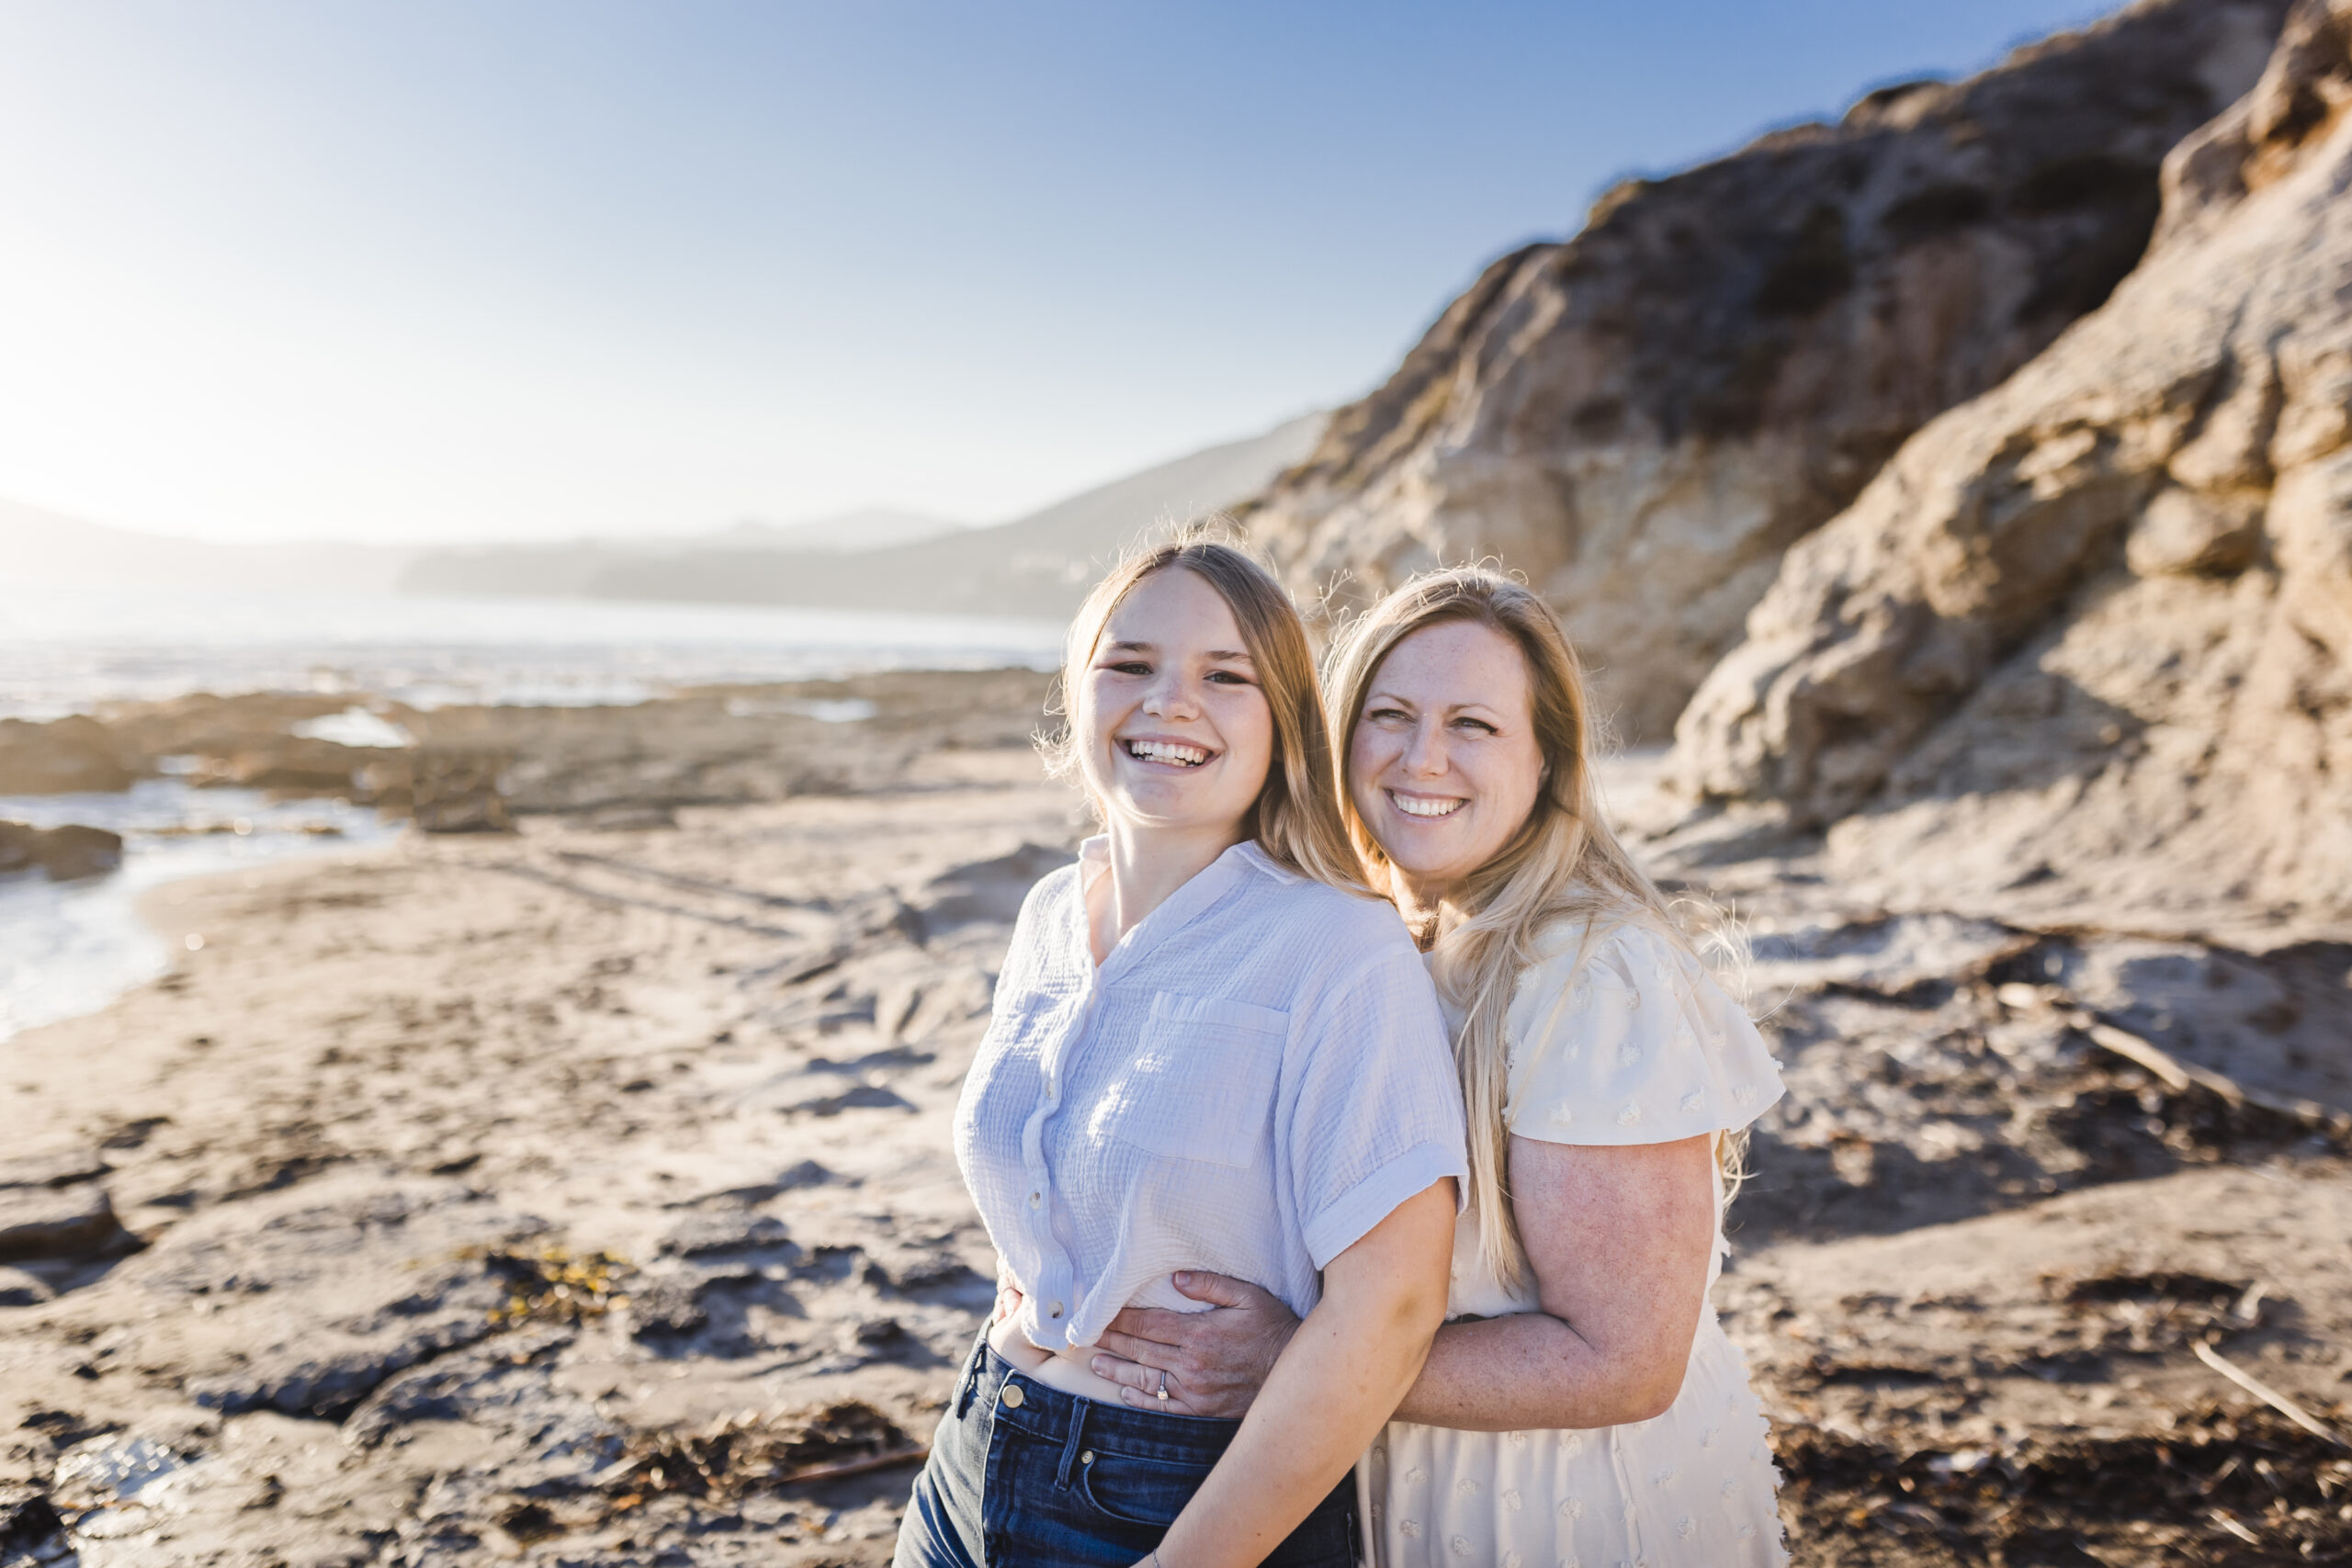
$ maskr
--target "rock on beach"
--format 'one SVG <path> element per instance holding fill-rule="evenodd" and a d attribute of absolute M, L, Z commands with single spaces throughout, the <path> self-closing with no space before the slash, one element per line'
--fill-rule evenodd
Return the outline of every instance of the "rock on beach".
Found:
<path fill-rule="evenodd" d="M 124 844 L 120 835 L 107 829 L 72 823 L 44 829 L 16 821 L 0 820 L 0 875 L 36 869 L 54 881 L 71 881 L 102 875 L 119 867 Z"/>

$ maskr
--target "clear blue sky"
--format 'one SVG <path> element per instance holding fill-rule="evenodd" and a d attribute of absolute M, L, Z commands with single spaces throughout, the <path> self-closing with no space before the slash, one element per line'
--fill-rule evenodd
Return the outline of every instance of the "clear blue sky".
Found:
<path fill-rule="evenodd" d="M 442 539 L 682 532 L 888 503 L 977 522 L 1004 517 L 1147 463 L 1362 393 L 1488 258 L 1529 238 L 1573 232 L 1592 196 L 1626 172 L 1660 173 L 1730 149 L 1766 127 L 1836 113 L 1873 84 L 1983 68 L 2014 43 L 2101 13 L 2075 0 L 1662 0 L 1643 4 L 965 4 L 684 0 L 0 0 L 0 495 L 124 525 L 220 538 Z"/>

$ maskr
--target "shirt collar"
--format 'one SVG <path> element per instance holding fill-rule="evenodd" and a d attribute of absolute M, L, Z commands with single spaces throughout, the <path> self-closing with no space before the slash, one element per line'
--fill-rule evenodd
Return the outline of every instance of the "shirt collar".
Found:
<path fill-rule="evenodd" d="M 1142 960 L 1146 955 L 1223 899 L 1248 874 L 1254 872 L 1281 882 L 1299 881 L 1297 874 L 1273 862 L 1254 840 L 1246 840 L 1228 848 L 1126 933 L 1100 967 L 1098 979 L 1106 983 Z M 1108 835 L 1098 835 L 1084 840 L 1080 849 L 1080 897 L 1076 901 L 1074 937 L 1091 966 L 1091 949 L 1085 891 L 1109 871 Z"/>

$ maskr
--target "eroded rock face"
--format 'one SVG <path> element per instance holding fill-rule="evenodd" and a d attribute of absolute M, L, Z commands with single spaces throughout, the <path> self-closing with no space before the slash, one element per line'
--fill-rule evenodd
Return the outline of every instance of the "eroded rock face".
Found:
<path fill-rule="evenodd" d="M 2163 229 L 2147 259 L 2108 302 L 2006 384 L 1922 429 L 1846 513 L 1791 550 L 1736 650 L 1712 673 L 1679 724 L 1674 769 L 1683 787 L 1706 798 L 1779 802 L 1797 826 L 1827 825 L 1834 868 L 1898 897 L 1929 874 L 1947 908 L 1975 903 L 2050 918 L 2071 910 L 2150 931 L 2259 924 L 2271 940 L 2342 931 L 2352 916 L 2352 0 L 2303 0 L 2256 90 L 2168 158 Z"/>
<path fill-rule="evenodd" d="M 2001 67 L 1961 85 L 1917 84 L 1871 94 L 1835 126 L 1810 125 L 1768 136 L 1736 155 L 1660 182 L 1631 182 L 1601 198 L 1582 234 L 1506 255 L 1445 312 L 1383 389 L 1337 414 L 1313 457 L 1276 480 L 1249 523 L 1300 590 L 1364 601 L 1422 568 L 1497 554 L 1555 601 L 1632 738 L 1661 737 L 1773 578 L 1782 550 L 1841 510 L 1912 432 L 1939 412 L 1996 385 L 2103 299 L 2139 258 L 2158 212 L 2158 166 L 2169 148 L 2253 85 L 2286 8 L 2286 0 L 2153 0 L 2088 29 L 2021 50 Z"/>

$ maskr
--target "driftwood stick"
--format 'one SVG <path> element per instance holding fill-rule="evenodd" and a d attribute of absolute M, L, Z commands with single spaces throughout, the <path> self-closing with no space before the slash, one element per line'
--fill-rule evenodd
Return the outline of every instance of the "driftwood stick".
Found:
<path fill-rule="evenodd" d="M 787 1484 L 837 1479 L 926 1461 L 930 1452 L 927 1444 L 854 1460 L 807 1467 L 775 1477 L 775 1484 Z"/>
<path fill-rule="evenodd" d="M 2083 1010 L 2068 1012 L 2065 1020 L 2099 1046 L 2143 1067 L 2177 1093 L 2186 1092 L 2192 1085 L 2207 1089 L 2233 1107 L 2249 1104 L 2312 1127 L 2342 1133 L 2352 1129 L 2352 1116 L 2306 1100 L 2287 1100 L 2250 1091 L 2223 1074 L 2179 1059 L 2145 1039 L 2106 1022 Z"/>
<path fill-rule="evenodd" d="M 2289 1397 L 2253 1377 L 2200 1339 L 2193 1345 L 2194 1353 L 2201 1361 L 2314 1436 L 2341 1448 L 2352 1448 L 2352 1443 Z"/>

